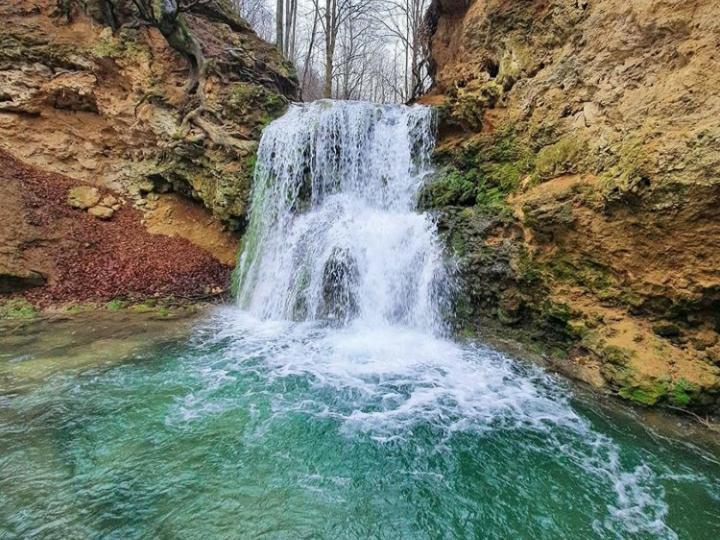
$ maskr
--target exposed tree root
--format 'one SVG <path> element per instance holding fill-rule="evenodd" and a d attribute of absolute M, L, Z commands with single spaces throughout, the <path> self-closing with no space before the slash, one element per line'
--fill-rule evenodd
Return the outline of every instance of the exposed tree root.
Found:
<path fill-rule="evenodd" d="M 683 408 L 670 405 L 665 405 L 664 408 L 679 412 L 684 413 L 692 417 L 696 421 L 701 424 L 707 429 L 716 433 L 720 433 L 720 425 L 712 421 L 708 418 L 704 418 L 693 412 L 689 410 Z"/>
<path fill-rule="evenodd" d="M 186 111 L 180 122 L 179 134 L 184 140 L 189 136 L 192 125 L 203 131 L 209 140 L 216 145 L 240 151 L 247 149 L 248 142 L 235 138 L 226 131 L 222 121 L 206 102 L 205 87 L 210 67 L 205 57 L 200 43 L 193 33 L 184 14 L 192 12 L 198 12 L 239 30 L 249 30 L 248 26 L 232 12 L 224 2 L 216 0 L 87 0 L 83 2 L 76 0 L 58 0 L 58 14 L 70 18 L 74 8 L 83 9 L 115 30 L 123 26 L 130 27 L 151 26 L 157 28 L 171 47 L 186 59 L 189 67 L 189 79 L 185 89 Z M 136 110 L 151 96 L 144 96 L 135 106 Z M 247 79 L 256 79 L 257 75 L 248 69 Z M 232 58 L 242 59 L 233 51 L 228 52 Z M 217 118 L 217 122 L 213 121 L 209 116 Z"/>

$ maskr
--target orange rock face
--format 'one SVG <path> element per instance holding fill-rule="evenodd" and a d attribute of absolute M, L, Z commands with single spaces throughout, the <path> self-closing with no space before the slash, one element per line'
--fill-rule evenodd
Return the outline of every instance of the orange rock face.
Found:
<path fill-rule="evenodd" d="M 720 4 L 707 0 L 657 2 L 609 0 L 477 0 L 469 3 L 437 0 L 428 15 L 435 85 L 426 100 L 441 107 L 441 132 L 438 155 L 447 168 L 439 176 L 434 191 L 450 201 L 459 184 L 466 199 L 472 185 L 476 194 L 470 203 L 438 205 L 452 242 L 462 248 L 461 261 L 469 298 L 469 320 L 489 319 L 505 327 L 533 329 L 535 339 L 565 343 L 568 358 L 554 362 L 558 368 L 639 402 L 716 407 L 720 384 L 720 351 L 715 344 L 720 325 L 720 101 L 717 90 L 720 86 Z M 652 328 L 670 324 L 677 329 L 669 335 L 658 335 Z"/>

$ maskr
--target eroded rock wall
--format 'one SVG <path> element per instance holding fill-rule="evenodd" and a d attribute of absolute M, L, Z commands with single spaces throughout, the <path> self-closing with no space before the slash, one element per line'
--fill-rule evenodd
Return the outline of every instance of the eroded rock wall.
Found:
<path fill-rule="evenodd" d="M 246 23 L 232 14 L 226 1 L 185 2 L 182 24 L 196 39 L 207 62 L 207 77 L 201 87 L 205 103 L 198 103 L 199 92 L 189 92 L 191 65 L 156 27 L 143 18 L 135 3 L 122 0 L 5 0 L 0 8 L 0 146 L 31 165 L 134 195 L 138 198 L 149 191 L 176 191 L 201 202 L 231 229 L 239 231 L 244 228 L 257 140 L 263 126 L 284 111 L 289 99 L 296 98 L 297 88 L 293 67 L 269 44 L 259 39 Z"/>
<path fill-rule="evenodd" d="M 440 106 L 441 134 L 438 156 L 445 167 L 423 195 L 422 204 L 438 212 L 441 227 L 459 258 L 464 291 L 459 300 L 459 327 L 516 329 L 553 348 L 559 369 L 641 403 L 716 408 L 720 389 L 720 213 L 720 4 L 709 0 L 477 0 L 473 2 L 437 0 L 429 12 L 435 86 L 424 101 Z"/>

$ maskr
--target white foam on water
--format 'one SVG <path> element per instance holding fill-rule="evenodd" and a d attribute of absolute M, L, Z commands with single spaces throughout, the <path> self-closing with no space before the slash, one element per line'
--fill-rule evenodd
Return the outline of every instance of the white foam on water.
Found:
<path fill-rule="evenodd" d="M 677 537 L 664 521 L 668 511 L 659 479 L 646 465 L 628 468 L 621 463 L 619 447 L 608 437 L 596 431 L 568 402 L 567 389 L 552 376 L 538 368 L 521 364 L 492 349 L 457 342 L 404 326 L 374 326 L 358 320 L 340 329 L 324 323 L 262 320 L 249 313 L 223 307 L 208 324 L 214 333 L 212 340 L 204 339 L 204 347 L 222 343 L 222 354 L 213 353 L 198 369 L 198 376 L 209 382 L 208 389 L 181 404 L 184 418 L 220 413 L 220 408 L 233 406 L 223 401 L 213 404 L 216 385 L 240 377 L 245 370 L 266 380 L 268 388 L 291 381 L 303 381 L 308 387 L 301 391 L 272 391 L 272 416 L 267 422 L 281 421 L 285 416 L 298 414 L 338 421 L 340 432 L 348 437 L 368 437 L 381 444 L 400 441 L 411 445 L 416 428 L 431 428 L 441 447 L 456 434 L 469 433 L 480 437 L 515 431 L 532 434 L 528 444 L 539 444 L 615 493 L 615 500 L 607 505 L 607 515 L 590 524 L 600 534 L 651 534 L 662 539 Z"/>

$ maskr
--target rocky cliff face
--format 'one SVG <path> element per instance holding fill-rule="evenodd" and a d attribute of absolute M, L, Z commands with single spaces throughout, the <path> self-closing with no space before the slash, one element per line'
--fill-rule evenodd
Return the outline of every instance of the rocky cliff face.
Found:
<path fill-rule="evenodd" d="M 160 2 L 153 0 L 6 0 L 0 4 L 0 173 L 0 206 L 3 246 L 0 252 L 0 293 L 14 293 L 35 286 L 26 296 L 43 304 L 73 300 L 105 300 L 121 296 L 195 295 L 224 289 L 228 280 L 239 233 L 245 225 L 257 141 L 264 125 L 283 112 L 289 100 L 298 97 L 294 70 L 271 45 L 259 39 L 223 0 Z"/>
<path fill-rule="evenodd" d="M 263 126 L 285 109 L 288 99 L 296 98 L 297 86 L 292 66 L 282 59 L 274 47 L 258 38 L 246 23 L 233 14 L 225 0 L 183 3 L 173 31 L 189 44 L 185 49 L 158 14 L 142 12 L 137 6 L 155 3 L 118 0 L 6 0 L 0 8 L 0 146 L 30 164 L 133 194 L 173 190 L 199 200 L 234 231 L 244 226 L 256 141 Z M 196 58 L 202 58 L 201 78 Z"/>
<path fill-rule="evenodd" d="M 446 237 L 459 258 L 464 293 L 459 300 L 459 327 L 511 329 L 554 348 L 557 368 L 636 402 L 715 409 L 720 391 L 720 150 L 720 4 L 707 0 L 624 1 L 611 0 L 435 0 L 429 14 L 435 87 L 425 100 L 441 107 L 441 135 L 438 156 L 445 167 L 423 195 L 423 204 L 437 212 Z"/>

